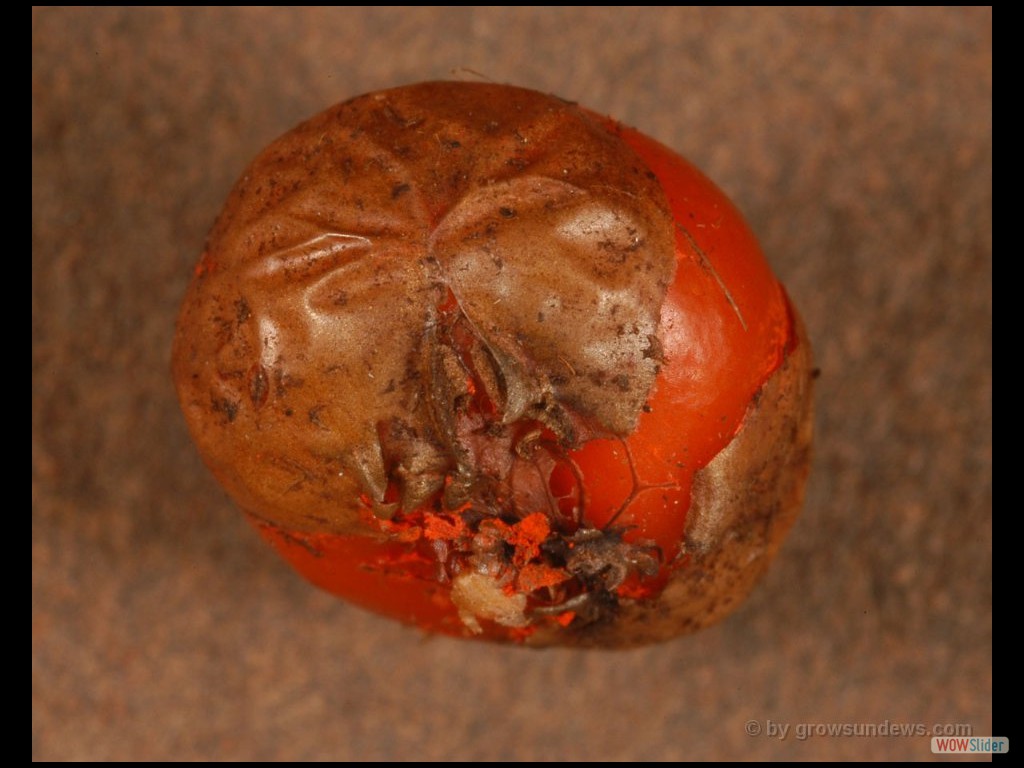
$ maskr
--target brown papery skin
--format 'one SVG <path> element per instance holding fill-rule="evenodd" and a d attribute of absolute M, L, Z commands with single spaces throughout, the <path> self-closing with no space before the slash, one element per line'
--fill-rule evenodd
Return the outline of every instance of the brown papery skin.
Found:
<path fill-rule="evenodd" d="M 451 289 L 461 309 L 471 357 L 504 423 L 541 421 L 569 445 L 591 434 L 628 434 L 656 376 L 655 337 L 661 304 L 674 269 L 672 224 L 664 194 L 626 145 L 558 100 L 518 89 L 500 90 L 501 98 L 488 98 L 487 86 L 456 88 L 434 84 L 349 101 L 310 120 L 268 148 L 241 179 L 215 226 L 180 319 L 175 368 L 189 421 L 204 457 L 235 499 L 256 515 L 294 530 L 351 532 L 360 493 L 384 505 L 390 464 L 406 510 L 418 506 L 441 488 L 446 475 L 465 473 L 468 450 L 454 433 L 455 400 L 466 394 L 463 368 L 440 309 Z"/>
<path fill-rule="evenodd" d="M 268 146 L 237 183 L 211 232 L 182 307 L 172 365 L 184 413 L 200 452 L 221 483 L 291 563 L 318 584 L 365 606 L 441 632 L 531 643 L 621 646 L 663 639 L 716 621 L 743 597 L 766 566 L 799 509 L 809 453 L 810 355 L 804 332 L 739 217 L 724 198 L 700 215 L 737 219 L 734 229 L 753 244 L 750 260 L 721 261 L 678 219 L 690 195 L 666 149 L 558 98 L 504 85 L 428 83 L 361 96 L 317 115 Z M 708 383 L 678 366 L 706 354 L 688 340 L 707 336 L 755 345 L 746 363 L 720 365 L 729 403 L 698 395 Z M 683 329 L 682 315 L 713 301 L 719 314 Z M 613 502 L 615 477 L 628 469 L 629 496 Z"/>

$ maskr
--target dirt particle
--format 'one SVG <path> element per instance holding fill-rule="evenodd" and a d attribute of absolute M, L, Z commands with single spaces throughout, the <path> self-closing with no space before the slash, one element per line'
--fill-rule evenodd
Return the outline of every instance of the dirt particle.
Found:
<path fill-rule="evenodd" d="M 315 406 L 308 411 L 308 416 L 309 422 L 322 429 L 327 429 L 326 424 L 321 420 L 320 415 L 327 406 L 323 404 Z"/>
<path fill-rule="evenodd" d="M 211 403 L 211 410 L 216 413 L 223 414 L 226 418 L 227 422 L 230 423 L 234 421 L 237 415 L 239 407 L 237 403 L 225 398 L 214 398 Z"/>
<path fill-rule="evenodd" d="M 269 378 L 265 369 L 261 364 L 255 364 L 250 372 L 249 383 L 249 393 L 251 401 L 254 407 L 258 409 L 266 402 L 269 392 Z"/>
<path fill-rule="evenodd" d="M 251 309 L 243 296 L 235 302 L 236 316 L 236 321 L 239 326 L 245 323 L 251 316 Z"/>

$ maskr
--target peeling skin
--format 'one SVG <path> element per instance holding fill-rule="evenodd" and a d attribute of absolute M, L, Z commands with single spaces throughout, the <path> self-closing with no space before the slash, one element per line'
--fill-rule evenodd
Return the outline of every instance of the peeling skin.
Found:
<path fill-rule="evenodd" d="M 180 321 L 175 365 L 185 411 L 202 454 L 235 498 L 254 516 L 293 531 L 368 532 L 360 515 L 367 504 L 381 521 L 418 510 L 462 510 L 513 521 L 543 510 L 561 536 L 585 529 L 582 499 L 574 510 L 562 511 L 549 486 L 558 465 L 573 469 L 566 453 L 593 437 L 618 438 L 633 432 L 660 366 L 659 313 L 675 269 L 673 222 L 661 187 L 631 149 L 592 116 L 559 99 L 529 91 L 485 85 L 424 84 L 349 100 L 301 125 L 265 149 L 238 183 L 209 237 L 202 268 L 192 283 Z M 628 562 L 634 551 L 609 533 L 600 558 L 595 540 L 558 565 L 577 587 L 614 588 L 630 571 L 649 567 Z M 485 594 L 485 588 L 462 575 L 458 594 Z M 603 568 L 615 574 L 605 585 L 595 574 Z"/>
<path fill-rule="evenodd" d="M 238 183 L 209 237 L 203 273 L 193 281 L 181 320 L 176 365 L 190 424 L 207 461 L 249 512 L 290 529 L 350 531 L 358 524 L 358 497 L 368 498 L 380 518 L 434 504 L 441 491 L 446 509 L 470 502 L 489 513 L 522 517 L 548 501 L 541 452 L 557 456 L 591 438 L 627 435 L 633 430 L 657 373 L 660 307 L 674 271 L 673 226 L 664 195 L 636 156 L 589 115 L 560 99 L 500 86 L 501 98 L 489 98 L 490 85 L 426 84 L 357 98 L 315 117 L 266 148 Z M 218 418 L 210 418 L 211 403 L 219 403 Z"/>
<path fill-rule="evenodd" d="M 525 643 L 624 646 L 664 639 L 715 622 L 753 586 L 798 512 L 807 467 L 810 435 L 810 350 L 802 328 L 738 211 L 699 171 L 651 139 L 561 100 L 531 91 L 487 84 L 429 83 L 362 96 L 314 117 L 268 146 L 238 181 L 208 238 L 180 314 L 172 362 L 182 408 L 205 462 L 266 538 L 310 580 L 347 599 L 435 631 Z"/>
<path fill-rule="evenodd" d="M 658 600 L 620 600 L 616 606 L 614 623 L 599 620 L 583 626 L 572 625 L 571 639 L 563 630 L 545 626 L 527 640 L 535 646 L 572 644 L 606 647 L 630 647 L 664 640 L 717 623 L 743 600 L 767 568 L 796 519 L 802 505 L 809 464 L 813 426 L 813 378 L 810 347 L 803 325 L 795 318 L 794 347 L 782 366 L 769 378 L 751 404 L 742 427 L 733 441 L 696 475 L 684 549 L 678 559 L 687 566 L 674 568 Z"/>

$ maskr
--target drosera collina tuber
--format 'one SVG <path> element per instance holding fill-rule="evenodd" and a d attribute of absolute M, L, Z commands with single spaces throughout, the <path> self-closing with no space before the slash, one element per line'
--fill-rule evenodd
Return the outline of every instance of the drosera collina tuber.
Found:
<path fill-rule="evenodd" d="M 811 425 L 811 351 L 800 320 L 734 205 L 694 167 L 655 140 L 562 99 L 511 86 L 435 81 L 364 95 L 314 116 L 265 148 L 237 182 L 211 232 L 180 311 L 172 366 L 186 419 L 205 462 L 267 540 L 307 579 L 351 601 L 434 632 L 537 645 L 626 646 L 661 640 L 704 627 L 734 609 L 762 574 L 798 513 L 808 466 Z"/>

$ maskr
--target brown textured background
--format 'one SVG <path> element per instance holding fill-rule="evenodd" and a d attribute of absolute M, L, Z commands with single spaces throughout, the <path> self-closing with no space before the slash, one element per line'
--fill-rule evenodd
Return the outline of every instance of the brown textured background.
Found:
<path fill-rule="evenodd" d="M 980 736 L 992 731 L 991 386 L 992 18 L 991 10 L 397 9 L 39 10 L 33 12 L 33 497 L 33 755 L 40 759 L 604 759 L 931 758 L 927 738 L 748 737 L 746 722 L 969 723 Z M 820 364 L 816 460 L 806 510 L 767 578 L 740 611 L 715 629 L 665 645 L 624 653 L 532 651 L 432 639 L 337 602 L 303 583 L 258 540 L 205 470 L 190 443 L 173 395 L 167 364 L 176 310 L 205 234 L 235 178 L 260 147 L 302 119 L 355 93 L 426 79 L 475 76 L 468 71 L 569 97 L 642 128 L 702 166 L 742 207 L 808 324 Z"/>

